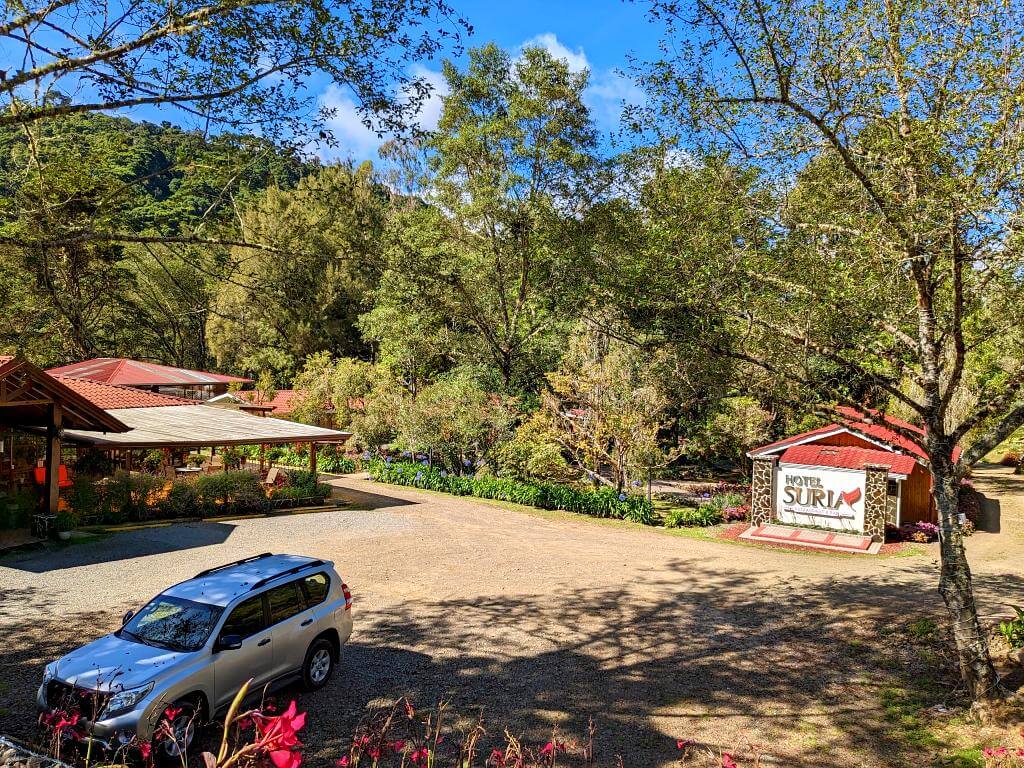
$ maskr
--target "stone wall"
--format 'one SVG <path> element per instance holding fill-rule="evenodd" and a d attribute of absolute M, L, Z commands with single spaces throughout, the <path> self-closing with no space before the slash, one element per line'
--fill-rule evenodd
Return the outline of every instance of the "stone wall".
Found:
<path fill-rule="evenodd" d="M 774 479 L 777 456 L 754 457 L 751 493 L 751 506 L 750 519 L 752 524 L 756 526 L 770 523 L 773 517 Z"/>
<path fill-rule="evenodd" d="M 889 469 L 887 465 L 867 464 L 865 468 L 864 534 L 871 537 L 872 541 L 883 542 L 885 535 L 885 525 L 888 513 L 887 481 Z"/>

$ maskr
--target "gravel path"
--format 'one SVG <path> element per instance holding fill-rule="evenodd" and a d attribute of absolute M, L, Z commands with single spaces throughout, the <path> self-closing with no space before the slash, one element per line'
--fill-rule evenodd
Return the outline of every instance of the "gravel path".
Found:
<path fill-rule="evenodd" d="M 0 664 L 0 732 L 29 736 L 34 715 L 27 707 L 45 661 L 116 626 L 122 612 L 205 567 L 268 550 L 332 558 L 355 594 L 356 626 L 341 673 L 327 688 L 300 701 L 311 712 L 307 737 L 312 762 L 327 765 L 368 704 L 408 693 L 423 705 L 448 697 L 463 712 L 482 708 L 494 734 L 507 725 L 515 732 L 545 741 L 553 725 L 568 735 L 583 736 L 591 714 L 597 724 L 597 754 L 602 765 L 621 753 L 627 766 L 669 765 L 675 758 L 675 738 L 692 738 L 717 748 L 755 741 L 784 765 L 901 765 L 878 701 L 879 691 L 900 670 L 880 667 L 879 632 L 894 623 L 937 611 L 935 552 L 904 558 L 834 557 L 706 541 L 559 514 L 525 513 L 482 502 L 386 487 L 353 478 L 334 481 L 338 493 L 360 508 L 307 515 L 186 525 L 132 531 L 68 548 L 0 559 Z M 1024 541 L 1024 481 L 999 469 L 979 475 L 978 488 L 1000 496 L 1000 535 L 980 534 L 970 541 L 982 612 L 1001 612 L 1006 602 L 1024 602 L 1019 563 Z"/>

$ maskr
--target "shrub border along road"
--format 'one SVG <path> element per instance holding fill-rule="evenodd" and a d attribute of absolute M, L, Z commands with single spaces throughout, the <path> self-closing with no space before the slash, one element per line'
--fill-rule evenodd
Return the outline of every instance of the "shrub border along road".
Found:
<path fill-rule="evenodd" d="M 458 496 L 465 496 L 502 501 L 549 510 L 560 510 L 594 517 L 618 519 L 652 526 L 655 520 L 652 506 L 644 496 L 621 494 L 613 489 L 585 490 L 562 484 L 528 482 L 498 477 L 480 477 L 457 475 L 419 463 L 375 459 L 370 461 L 368 469 L 370 479 L 384 483 L 447 493 Z"/>

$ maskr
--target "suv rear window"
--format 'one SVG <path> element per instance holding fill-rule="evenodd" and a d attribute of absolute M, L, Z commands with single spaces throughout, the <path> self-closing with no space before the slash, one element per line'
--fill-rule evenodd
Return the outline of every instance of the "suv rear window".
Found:
<path fill-rule="evenodd" d="M 273 625 L 285 620 L 305 610 L 304 602 L 298 588 L 298 582 L 293 581 L 270 590 L 266 593 L 270 609 L 270 623 Z"/>
<path fill-rule="evenodd" d="M 302 584 L 306 599 L 307 606 L 312 607 L 323 602 L 326 598 L 329 590 L 329 580 L 326 574 L 322 573 L 317 573 L 304 578 Z"/>
<path fill-rule="evenodd" d="M 234 609 L 226 621 L 221 631 L 221 636 L 232 635 L 237 635 L 244 639 L 262 630 L 266 627 L 263 605 L 262 596 L 258 595 L 242 602 Z"/>

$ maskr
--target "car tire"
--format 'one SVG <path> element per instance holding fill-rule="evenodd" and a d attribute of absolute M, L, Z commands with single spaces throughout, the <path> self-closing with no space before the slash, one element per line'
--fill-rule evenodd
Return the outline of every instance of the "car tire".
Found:
<path fill-rule="evenodd" d="M 334 671 L 335 661 L 334 646 L 325 638 L 319 638 L 313 642 L 307 651 L 302 670 L 303 683 L 306 690 L 313 691 L 323 687 L 329 680 Z"/>
<path fill-rule="evenodd" d="M 156 766 L 182 766 L 182 751 L 188 756 L 199 754 L 201 747 L 200 743 L 203 733 L 203 711 L 195 702 L 190 700 L 181 700 L 165 709 L 165 713 L 171 710 L 176 710 L 173 721 L 165 714 L 159 719 L 152 743 L 152 753 Z"/>

